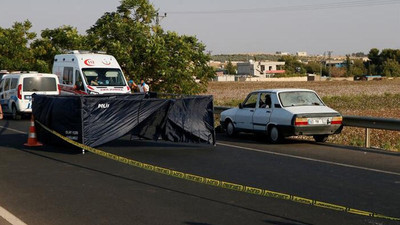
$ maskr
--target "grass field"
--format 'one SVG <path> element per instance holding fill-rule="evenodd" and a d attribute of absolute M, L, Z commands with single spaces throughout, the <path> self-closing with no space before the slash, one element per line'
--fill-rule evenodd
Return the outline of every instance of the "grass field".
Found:
<path fill-rule="evenodd" d="M 301 82 L 211 82 L 205 94 L 214 95 L 214 104 L 221 106 L 237 106 L 247 95 L 251 91 L 262 89 L 287 88 L 303 88 L 315 90 L 322 98 L 327 105 L 345 115 L 353 115 L 392 118 L 400 118 L 400 79 L 392 79 L 394 80 L 370 81 L 362 81 L 358 82 L 348 81 Z M 371 130 L 371 146 L 393 151 L 400 151 L 400 132 L 377 130 Z M 348 145 L 363 146 L 364 142 L 364 129 L 358 128 L 345 127 L 340 135 L 334 135 L 329 138 L 328 142 Z"/>

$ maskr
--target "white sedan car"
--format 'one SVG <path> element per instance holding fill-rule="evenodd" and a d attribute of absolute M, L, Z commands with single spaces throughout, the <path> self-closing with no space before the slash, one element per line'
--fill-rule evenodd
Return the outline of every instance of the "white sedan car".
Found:
<path fill-rule="evenodd" d="M 326 106 L 320 98 L 314 91 L 305 89 L 267 89 L 252 92 L 247 96 L 243 103 L 239 103 L 239 108 L 234 108 L 226 110 L 221 113 L 220 121 L 228 136 L 232 136 L 238 132 L 266 133 L 268 138 L 271 143 L 279 143 L 284 137 L 302 135 L 313 136 L 316 142 L 326 142 L 328 135 L 341 133 L 342 127 L 342 116 L 336 111 Z"/>

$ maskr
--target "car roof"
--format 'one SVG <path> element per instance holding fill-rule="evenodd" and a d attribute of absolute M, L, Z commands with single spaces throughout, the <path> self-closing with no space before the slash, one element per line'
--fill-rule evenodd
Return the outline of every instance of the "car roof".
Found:
<path fill-rule="evenodd" d="M 36 75 L 45 76 L 56 76 L 58 75 L 47 73 L 8 73 L 10 74 L 5 74 L 4 73 L 3 78 L 10 77 L 25 76 L 38 76 Z"/>
<path fill-rule="evenodd" d="M 291 92 L 304 91 L 315 92 L 315 91 L 308 89 L 303 89 L 287 88 L 282 88 L 278 89 L 264 89 L 253 91 L 254 92 L 271 92 L 275 93 L 286 92 Z"/>

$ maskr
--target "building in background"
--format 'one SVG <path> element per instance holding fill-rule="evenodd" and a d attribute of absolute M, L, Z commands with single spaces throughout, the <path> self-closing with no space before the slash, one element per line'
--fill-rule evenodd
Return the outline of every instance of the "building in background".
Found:
<path fill-rule="evenodd" d="M 255 61 L 251 60 L 248 62 L 237 63 L 237 67 L 238 75 L 246 75 L 262 77 L 270 77 L 275 75 L 276 74 L 281 74 L 286 72 L 283 68 L 285 64 L 285 62 L 268 61 Z"/>
<path fill-rule="evenodd" d="M 278 51 L 274 54 L 284 56 L 290 55 L 290 53 L 288 52 L 284 52 Z"/>
<path fill-rule="evenodd" d="M 296 56 L 304 57 L 307 56 L 307 52 L 296 52 Z"/>
<path fill-rule="evenodd" d="M 325 66 L 327 66 L 339 68 L 345 68 L 346 66 L 346 61 L 344 60 L 327 60 L 325 61 L 324 62 Z"/>

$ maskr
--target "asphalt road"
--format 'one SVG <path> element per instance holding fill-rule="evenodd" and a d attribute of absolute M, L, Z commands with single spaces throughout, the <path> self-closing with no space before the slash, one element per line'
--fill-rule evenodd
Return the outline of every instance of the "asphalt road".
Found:
<path fill-rule="evenodd" d="M 128 166 L 90 153 L 83 154 L 79 151 L 68 146 L 46 146 L 37 148 L 27 148 L 22 144 L 26 142 L 29 120 L 18 121 L 2 120 L 0 124 L 0 205 L 27 224 L 179 224 L 185 225 L 256 224 L 290 225 L 311 224 L 396 224 L 395 222 L 356 215 L 320 208 L 283 200 L 263 197 L 227 190 L 174 178 Z M 98 148 L 103 150 L 136 160 L 184 172 L 226 181 L 290 194 L 390 216 L 400 217 L 400 155 L 391 153 L 303 141 L 289 140 L 281 145 L 269 145 L 261 137 L 243 134 L 233 140 L 219 133 L 217 146 L 194 145 L 136 140 L 130 140 L 128 136 Z M 8 224 L 5 220 L 0 217 L 0 224 Z"/>

